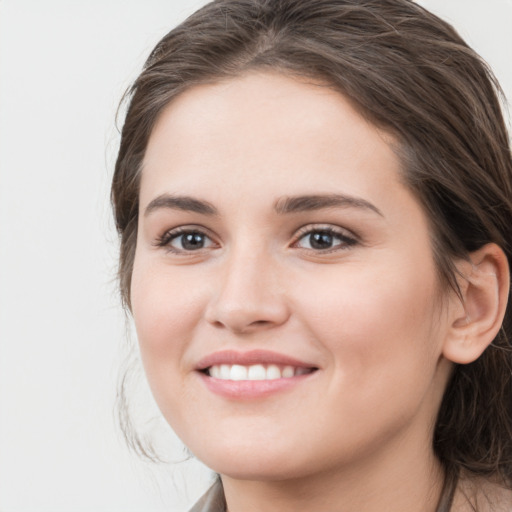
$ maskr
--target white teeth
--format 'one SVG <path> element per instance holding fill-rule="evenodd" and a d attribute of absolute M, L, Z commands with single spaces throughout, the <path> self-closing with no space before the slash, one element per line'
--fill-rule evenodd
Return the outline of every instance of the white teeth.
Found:
<path fill-rule="evenodd" d="M 283 378 L 289 378 L 293 377 L 295 373 L 295 369 L 291 366 L 285 366 L 283 370 L 282 369 L 282 374 Z"/>
<path fill-rule="evenodd" d="M 248 380 L 248 374 L 247 369 L 245 366 L 237 365 L 233 365 L 230 370 L 229 379 L 234 381 L 247 380 Z"/>
<path fill-rule="evenodd" d="M 219 378 L 226 380 L 229 380 L 230 378 L 230 365 L 224 364 L 220 366 Z"/>
<path fill-rule="evenodd" d="M 247 380 L 265 380 L 267 377 L 267 373 L 265 367 L 261 365 L 253 365 L 249 367 L 247 374 Z"/>
<path fill-rule="evenodd" d="M 292 378 L 292 377 L 311 373 L 312 369 L 310 368 L 287 366 L 279 366 L 272 363 L 266 367 L 261 364 L 257 364 L 248 366 L 223 364 L 221 365 L 214 365 L 209 368 L 209 375 L 214 378 L 222 380 L 230 380 L 235 381 L 248 380 L 252 381 L 257 380 L 274 380 L 284 378 Z"/>
<path fill-rule="evenodd" d="M 272 380 L 279 379 L 282 377 L 281 371 L 279 367 L 275 365 L 269 365 L 267 368 L 266 373 L 266 377 L 268 380 Z"/>

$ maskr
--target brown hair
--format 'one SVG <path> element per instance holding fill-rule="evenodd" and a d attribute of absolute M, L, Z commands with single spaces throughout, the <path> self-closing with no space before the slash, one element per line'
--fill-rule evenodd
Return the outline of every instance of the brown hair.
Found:
<path fill-rule="evenodd" d="M 512 255 L 512 160 L 507 132 L 500 108 L 500 89 L 489 68 L 449 25 L 410 0 L 217 0 L 203 7 L 167 35 L 157 45 L 128 95 L 129 101 L 112 187 L 112 200 L 121 241 L 120 284 L 124 303 L 130 308 L 130 284 L 137 234 L 139 184 L 141 164 L 151 131 L 162 109 L 181 92 L 197 84 L 238 76 L 249 70 L 267 68 L 323 81 L 349 98 L 363 116 L 392 133 L 399 141 L 405 181 L 423 205 L 431 221 L 434 257 L 443 283 L 457 289 L 454 258 L 467 258 L 469 253 L 492 241 L 505 250 L 510 266 Z M 444 397 L 434 432 L 434 450 L 452 478 L 462 469 L 481 475 L 499 475 L 510 485 L 512 478 L 512 358 L 511 344 L 512 315 L 509 307 L 499 336 L 475 363 L 457 366 Z"/>

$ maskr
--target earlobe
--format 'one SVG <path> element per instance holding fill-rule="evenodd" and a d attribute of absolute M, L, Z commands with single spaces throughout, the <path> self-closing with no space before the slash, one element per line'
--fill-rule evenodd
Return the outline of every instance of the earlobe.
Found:
<path fill-rule="evenodd" d="M 462 303 L 459 297 L 452 297 L 452 315 L 450 328 L 444 343 L 443 354 L 450 361 L 460 364 L 467 364 L 475 361 L 492 342 L 501 328 L 506 309 L 509 292 L 510 280 L 508 261 L 502 249 L 493 242 L 470 254 L 470 261 L 463 261 L 458 266 L 461 273 L 461 277 L 459 282 L 462 295 Z"/>

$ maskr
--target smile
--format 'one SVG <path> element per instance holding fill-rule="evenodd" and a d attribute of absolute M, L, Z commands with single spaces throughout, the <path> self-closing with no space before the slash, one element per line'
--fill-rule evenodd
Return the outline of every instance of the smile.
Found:
<path fill-rule="evenodd" d="M 257 350 L 243 352 L 232 350 L 223 350 L 209 355 L 200 360 L 195 367 L 196 373 L 210 391 L 225 398 L 236 400 L 259 399 L 290 390 L 313 378 L 317 375 L 320 368 L 313 363 L 296 359 L 287 355 L 265 350 Z"/>
<path fill-rule="evenodd" d="M 242 381 L 251 381 L 272 380 L 292 378 L 296 376 L 308 374 L 313 372 L 315 368 L 296 367 L 289 365 L 284 366 L 273 364 L 266 365 L 260 364 L 255 364 L 246 366 L 238 364 L 228 365 L 230 364 L 222 364 L 218 365 L 213 365 L 205 371 L 209 376 L 219 380 Z"/>

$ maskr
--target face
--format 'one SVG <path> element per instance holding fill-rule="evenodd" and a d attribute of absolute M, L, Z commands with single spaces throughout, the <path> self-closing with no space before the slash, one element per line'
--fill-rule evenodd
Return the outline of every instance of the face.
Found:
<path fill-rule="evenodd" d="M 131 294 L 132 305 L 143 361 L 152 391 L 165 418 L 193 453 L 215 471 L 238 478 L 277 479 L 299 477 L 350 466 L 394 450 L 429 450 L 432 427 L 448 374 L 440 353 L 450 325 L 439 305 L 440 288 L 433 260 L 427 220 L 417 200 L 401 182 L 399 161 L 392 148 L 392 139 L 362 118 L 342 95 L 327 87 L 276 74 L 254 73 L 228 81 L 192 88 L 173 101 L 161 115 L 149 140 L 141 180 L 139 226 Z"/>

